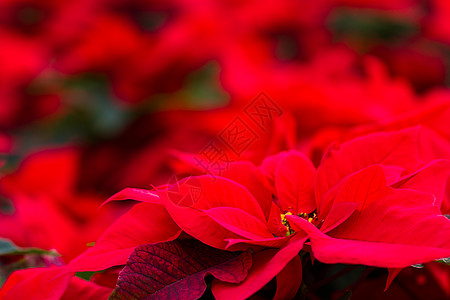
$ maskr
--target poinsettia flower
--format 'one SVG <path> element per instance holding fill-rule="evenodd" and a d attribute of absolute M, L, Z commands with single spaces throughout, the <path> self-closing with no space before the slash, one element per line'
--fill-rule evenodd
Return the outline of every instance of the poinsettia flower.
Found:
<path fill-rule="evenodd" d="M 303 246 L 306 236 L 301 234 L 296 235 L 275 237 L 266 221 L 266 217 L 259 204 L 244 187 L 233 181 L 223 178 L 213 178 L 209 176 L 194 177 L 197 183 L 201 185 L 201 198 L 198 204 L 216 206 L 195 215 L 201 209 L 185 206 L 181 203 L 169 204 L 175 200 L 174 196 L 162 196 L 163 200 L 154 192 L 137 189 L 127 189 L 113 196 L 111 200 L 128 199 L 134 199 L 143 202 L 136 205 L 109 228 L 93 247 L 85 253 L 71 261 L 67 267 L 71 272 L 82 271 L 98 271 L 117 265 L 124 264 L 131 253 L 139 245 L 169 241 L 175 238 L 181 233 L 177 225 L 187 233 L 205 243 L 220 248 L 226 248 L 234 239 L 240 245 L 239 249 L 249 248 L 243 244 L 254 244 L 262 246 L 282 247 L 279 251 L 275 249 L 264 250 L 258 252 L 257 259 L 249 271 L 249 278 L 241 284 L 233 284 L 229 286 L 220 286 L 218 281 L 217 293 L 219 298 L 229 290 L 244 295 L 251 295 L 260 289 L 274 277 L 278 275 L 277 279 L 280 283 L 280 298 L 287 294 L 295 294 L 299 287 L 298 283 L 293 284 L 284 274 L 290 270 L 300 268 L 299 259 L 297 255 Z M 187 185 L 181 181 L 181 189 L 176 191 L 183 195 L 187 192 L 192 192 L 184 189 Z M 231 222 L 225 222 L 223 213 L 229 213 Z M 172 191 L 169 186 L 165 192 L 159 191 L 159 194 L 168 195 Z M 281 226 L 280 214 L 276 216 L 269 213 L 269 217 L 276 218 Z M 189 211 L 190 218 L 186 218 L 186 211 L 180 211 L 184 208 Z"/>
<path fill-rule="evenodd" d="M 294 210 L 285 216 L 292 231 L 307 231 L 315 258 L 326 263 L 360 264 L 379 267 L 398 268 L 450 256 L 450 241 L 447 237 L 450 230 L 450 221 L 440 213 L 440 209 L 450 168 L 450 163 L 444 160 L 432 161 L 426 164 L 420 159 L 418 135 L 420 128 L 413 128 L 395 132 L 375 133 L 352 140 L 339 146 L 333 145 L 325 155 L 315 177 L 315 213 L 306 216 Z M 300 156 L 293 151 L 278 160 L 278 165 L 282 162 L 296 159 Z M 285 184 L 291 194 L 296 192 L 297 185 Z M 266 170 L 270 171 L 269 167 L 277 164 L 266 164 Z M 281 192 L 279 197 L 287 193 Z"/>
<path fill-rule="evenodd" d="M 445 224 L 446 220 L 439 216 L 448 168 L 447 161 L 433 161 L 423 166 L 418 150 L 420 128 L 412 128 L 397 132 L 378 133 L 356 139 L 337 147 L 333 146 L 325 157 L 317 173 L 312 164 L 304 155 L 296 151 L 284 152 L 266 159 L 260 167 L 256 168 L 250 164 L 242 162 L 233 164 L 222 174 L 246 186 L 247 191 L 252 191 L 251 196 L 258 196 L 258 201 L 244 192 L 242 197 L 235 194 L 223 197 L 226 201 L 217 200 L 224 186 L 237 184 L 218 177 L 191 177 L 178 187 L 187 189 L 176 193 L 187 195 L 193 186 L 201 190 L 200 196 L 195 199 L 191 196 L 185 199 L 187 203 L 181 203 L 166 195 L 166 205 L 169 212 L 180 227 L 191 235 L 216 247 L 224 247 L 223 240 L 229 241 L 227 249 L 236 249 L 243 244 L 273 246 L 280 238 L 271 239 L 265 232 L 275 222 L 269 221 L 265 227 L 258 221 L 263 220 L 263 214 L 273 218 L 273 210 L 277 209 L 288 234 L 303 230 L 298 224 L 306 223 L 305 231 L 309 233 L 311 228 L 315 228 L 319 232 L 336 232 L 337 228 L 344 228 L 344 224 L 365 207 L 365 201 L 377 203 L 374 199 L 364 200 L 365 192 L 373 190 L 378 192 L 371 196 L 405 199 L 405 189 L 417 190 L 411 198 L 423 199 L 423 205 L 419 206 L 420 200 L 415 203 L 420 208 L 434 205 L 434 213 L 438 217 L 430 224 Z M 437 259 L 449 252 L 438 243 L 434 252 L 427 251 L 422 256 L 414 253 L 403 261 L 393 261 L 392 257 L 360 257 L 358 262 L 362 264 L 389 267 L 407 266 L 412 264 L 411 260 Z M 264 186 L 276 197 L 269 213 L 260 214 L 256 204 L 264 205 Z M 256 181 L 263 185 L 259 188 L 247 178 L 258 178 L 262 173 L 265 178 Z M 353 262 L 339 256 L 333 262 Z M 248 199 L 252 199 L 236 204 L 231 199 Z M 387 247 L 395 248 L 395 241 L 389 241 Z M 358 185 L 359 177 L 369 179 Z M 216 189 L 212 188 L 216 180 L 220 182 Z M 401 190 L 390 195 L 389 190 Z M 188 219 L 184 217 L 192 212 L 192 217 Z M 236 187 L 231 189 L 237 191 L 243 187 Z M 368 236 L 377 236 L 369 231 Z M 358 230 L 348 225 L 350 230 Z M 213 237 L 212 232 L 220 232 Z M 242 235 L 237 239 L 234 234 Z M 405 206 L 407 212 L 412 209 Z M 433 201 L 426 201 L 427 196 Z M 438 235 L 430 239 L 436 240 Z M 383 184 L 387 190 L 382 190 Z M 431 207 L 427 212 L 433 212 Z"/>
<path fill-rule="evenodd" d="M 277 276 L 278 288 L 277 295 L 281 298 L 295 294 L 298 289 L 298 282 L 289 281 L 285 272 L 299 271 L 300 265 L 298 255 L 308 235 L 315 257 L 321 261 L 333 263 L 356 263 L 394 268 L 447 256 L 449 250 L 441 236 L 448 231 L 448 220 L 440 215 L 439 208 L 447 176 L 448 166 L 446 161 L 433 161 L 424 165 L 420 163 L 417 144 L 418 127 L 397 132 L 378 133 L 359 138 L 330 149 L 317 172 L 305 156 L 297 151 L 284 152 L 266 159 L 259 168 L 245 162 L 233 164 L 226 174 L 232 179 L 215 176 L 193 176 L 153 191 L 134 189 L 125 189 L 110 200 L 133 199 L 143 202 L 136 205 L 107 231 L 92 249 L 70 263 L 68 267 L 71 272 L 87 270 L 95 271 L 123 264 L 134 248 L 142 244 L 169 241 L 177 237 L 181 230 L 205 244 L 221 249 L 235 250 L 254 249 L 253 263 L 244 282 L 231 284 L 214 281 L 213 291 L 218 299 L 232 292 L 243 299 L 259 290 L 273 278 Z M 410 231 L 411 225 L 416 232 L 424 232 L 424 239 L 419 239 Z M 399 251 L 410 251 L 400 257 Z M 342 160 L 347 160 L 347 164 L 338 165 Z"/>

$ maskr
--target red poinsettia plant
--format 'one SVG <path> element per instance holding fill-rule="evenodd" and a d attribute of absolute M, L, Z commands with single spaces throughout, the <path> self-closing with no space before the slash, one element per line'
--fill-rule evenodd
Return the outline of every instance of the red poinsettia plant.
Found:
<path fill-rule="evenodd" d="M 448 160 L 423 149 L 429 146 L 421 143 L 428 131 L 418 126 L 396 131 L 377 132 L 357 137 L 346 142 L 330 145 L 317 169 L 307 156 L 298 150 L 285 151 L 266 157 L 259 166 L 247 161 L 232 161 L 220 175 L 214 174 L 189 176 L 151 190 L 128 188 L 111 197 L 108 201 L 131 199 L 139 202 L 108 228 L 92 247 L 66 264 L 18 271 L 11 275 L 0 292 L 2 299 L 12 299 L 29 291 L 30 297 L 38 291 L 43 296 L 53 299 L 86 295 L 108 296 L 112 299 L 143 299 L 166 298 L 195 299 L 211 294 L 218 299 L 245 299 L 263 291 L 278 299 L 289 299 L 296 296 L 317 297 L 317 283 L 309 283 L 305 271 L 315 264 L 337 264 L 366 266 L 370 271 L 386 267 L 389 271 L 386 284 L 386 289 L 403 268 L 436 261 L 445 263 L 450 255 L 450 221 L 443 208 L 448 206 L 449 196 L 446 192 L 450 169 Z M 183 156 L 183 164 L 196 173 L 195 156 Z M 91 275 L 89 282 L 78 277 L 87 272 Z"/>
<path fill-rule="evenodd" d="M 450 9 L 449 0 L 267 0 L 189 0 L 90 0 L 68 1 L 46 0 L 0 0 L 0 299 L 249 299 L 450 299 L 450 95 L 449 91 Z"/>

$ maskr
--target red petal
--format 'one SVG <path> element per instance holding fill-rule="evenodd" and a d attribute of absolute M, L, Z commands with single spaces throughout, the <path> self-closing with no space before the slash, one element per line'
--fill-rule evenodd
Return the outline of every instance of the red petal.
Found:
<path fill-rule="evenodd" d="M 297 293 L 301 285 L 302 279 L 302 262 L 300 256 L 295 256 L 293 260 L 291 260 L 287 266 L 276 276 L 277 284 L 277 289 L 275 294 L 274 299 L 293 299 Z"/>
<path fill-rule="evenodd" d="M 242 237 L 223 227 L 206 214 L 204 211 L 212 208 L 221 207 L 229 207 L 239 209 L 266 223 L 264 214 L 259 204 L 249 192 L 241 185 L 228 179 L 219 177 L 203 176 L 197 177 L 190 177 L 184 180 L 180 181 L 178 186 L 161 191 L 161 196 L 164 200 L 168 211 L 181 229 L 192 236 L 206 244 L 217 248 L 224 249 L 227 244 L 226 239 L 232 238 L 237 239 L 241 239 Z M 194 195 L 192 189 L 195 189 L 196 194 Z"/>
<path fill-rule="evenodd" d="M 332 206 L 335 206 L 339 203 L 355 203 L 359 204 L 363 202 L 372 201 L 376 200 L 379 193 L 386 188 L 386 183 L 383 171 L 385 171 L 381 165 L 373 165 L 346 178 L 346 180 L 342 181 L 325 195 L 320 204 L 319 209 L 319 217 L 325 219 L 331 218 L 335 219 L 336 217 L 332 215 L 330 210 Z"/>
<path fill-rule="evenodd" d="M 402 268 L 414 264 L 431 261 L 436 259 L 450 256 L 450 248 L 441 248 L 430 246 L 421 246 L 379 242 L 343 239 L 337 239 L 330 237 L 323 233 L 310 223 L 305 220 L 295 216 L 287 216 L 292 227 L 298 230 L 305 230 L 308 234 L 311 241 L 312 249 L 314 255 L 316 259 L 324 263 L 333 264 L 337 263 L 350 264 L 358 264 L 386 268 Z"/>
<path fill-rule="evenodd" d="M 292 236 L 288 236 L 290 237 L 277 237 L 273 238 L 255 239 L 251 240 L 245 239 L 227 239 L 228 243 L 226 249 L 231 251 L 235 251 L 244 248 L 243 245 L 248 246 L 246 245 L 259 246 L 264 248 L 268 247 L 273 248 L 283 248 L 289 241 Z M 306 234 L 300 233 L 298 234 L 303 234 L 306 238 Z"/>
<path fill-rule="evenodd" d="M 265 223 L 251 215 L 237 208 L 223 207 L 214 208 L 204 211 L 209 217 L 225 228 L 243 237 L 250 239 L 273 238 L 273 236 Z"/>
<path fill-rule="evenodd" d="M 73 277 L 67 289 L 61 299 L 61 300 L 84 299 L 108 299 L 113 289 L 100 286 L 92 282 L 87 281 L 77 277 Z"/>
<path fill-rule="evenodd" d="M 320 201 L 325 193 L 347 176 L 366 167 L 376 164 L 381 164 L 384 166 L 397 166 L 405 169 L 405 172 L 410 172 L 416 169 L 418 164 L 418 137 L 419 127 L 415 127 L 395 132 L 389 132 L 375 133 L 356 138 L 343 144 L 339 147 L 330 147 L 325 154 L 317 171 L 316 190 L 316 201 Z"/>
<path fill-rule="evenodd" d="M 310 213 L 316 209 L 316 205 L 314 200 L 313 185 L 316 171 L 313 165 L 309 159 L 301 153 L 297 151 L 289 151 L 280 161 L 276 170 L 275 184 L 279 201 L 280 207 L 283 213 L 289 211 L 296 213 Z"/>
<path fill-rule="evenodd" d="M 216 299 L 229 299 L 231 294 L 236 299 L 244 299 L 254 294 L 270 281 L 273 278 L 282 271 L 285 266 L 296 256 L 302 248 L 306 238 L 299 236 L 294 236 L 288 245 L 280 250 L 270 249 L 259 252 L 253 255 L 253 264 L 246 279 L 241 284 L 232 284 L 213 280 L 212 291 Z"/>
<path fill-rule="evenodd" d="M 396 190 L 383 185 L 384 177 L 382 169 L 374 165 L 354 175 L 341 190 L 339 198 L 361 204 L 356 212 L 348 219 L 335 229 L 329 232 L 331 236 L 340 238 L 400 244 L 446 248 L 450 249 L 450 238 L 448 234 L 450 230 L 450 221 L 441 215 L 438 207 L 434 205 L 434 195 L 403 189 Z"/>
<path fill-rule="evenodd" d="M 246 161 L 239 162 L 231 162 L 228 167 L 224 170 L 220 176 L 227 178 L 244 186 L 253 196 L 256 199 L 264 213 L 265 218 L 268 219 L 272 203 L 272 194 L 270 190 L 267 186 L 268 185 L 267 180 L 263 175 L 260 170 L 251 163 Z"/>
<path fill-rule="evenodd" d="M 223 169 L 209 170 L 214 173 L 211 177 L 224 177 L 242 185 L 252 194 L 259 204 L 263 211 L 266 218 L 268 218 L 272 202 L 272 195 L 270 189 L 269 189 L 267 180 L 259 168 L 255 167 L 255 165 L 248 161 L 230 161 Z M 190 166 L 191 172 L 196 170 L 196 174 L 204 174 L 206 170 L 202 170 L 198 162 L 199 160 L 203 160 L 204 158 L 185 153 L 174 151 L 174 155 L 187 167 Z M 208 162 L 204 163 L 208 165 Z"/>
<path fill-rule="evenodd" d="M 424 167 L 417 171 L 404 177 L 398 181 L 393 184 L 392 187 L 397 188 L 411 189 L 432 194 L 436 197 L 435 206 L 441 207 L 444 198 L 447 181 L 449 177 L 450 169 L 450 161 L 446 160 L 437 160 L 430 163 Z"/>
<path fill-rule="evenodd" d="M 0 291 L 0 299 L 6 300 L 29 299 L 35 299 L 38 295 L 38 299 L 59 300 L 66 290 L 74 273 L 69 271 L 64 267 L 53 267 L 51 268 L 35 268 L 20 270 L 15 272 L 10 275 Z"/>
<path fill-rule="evenodd" d="M 127 200 L 135 200 L 137 201 L 158 204 L 162 204 L 162 202 L 156 192 L 144 189 L 130 188 L 126 188 L 115 194 L 109 198 L 104 202 L 103 202 L 101 206 L 103 206 L 110 202 L 114 201 Z"/>
<path fill-rule="evenodd" d="M 94 271 L 103 270 L 113 266 L 125 264 L 129 255 L 133 252 L 135 247 L 142 244 L 162 242 L 173 240 L 179 235 L 181 231 L 177 225 L 171 219 L 164 206 L 156 204 L 140 203 L 134 206 L 107 229 L 103 235 L 98 240 L 94 246 L 70 262 L 69 266 L 76 271 Z"/>
<path fill-rule="evenodd" d="M 398 274 L 401 272 L 402 268 L 388 268 L 388 277 L 386 283 L 384 292 L 385 291 L 389 288 L 389 287 Z"/>
<path fill-rule="evenodd" d="M 281 159 L 285 157 L 287 154 L 287 152 L 281 152 L 274 155 L 269 156 L 265 158 L 259 167 L 261 173 L 265 176 L 268 181 L 269 185 L 271 188 L 273 194 L 277 193 L 276 192 L 275 183 L 275 173 L 278 165 Z"/>
<path fill-rule="evenodd" d="M 319 229 L 325 233 L 335 228 L 341 224 L 346 220 L 352 215 L 359 205 L 358 203 L 346 202 L 342 202 L 338 203 L 335 203 L 330 210 L 330 211 L 324 222 Z"/>
<path fill-rule="evenodd" d="M 385 185 L 384 170 L 380 165 L 374 165 L 354 174 L 343 184 L 336 197 L 334 204 L 352 202 L 359 205 L 358 209 L 344 222 L 329 232 L 330 237 L 320 231 L 310 223 L 300 218 L 293 216 L 287 216 L 292 226 L 306 231 L 311 239 L 312 249 L 316 258 L 326 263 L 348 263 L 369 265 L 378 267 L 401 268 L 413 264 L 426 262 L 441 258 L 450 256 L 450 220 L 440 214 L 438 207 L 433 205 L 435 199 L 433 195 L 406 189 L 393 189 Z M 332 216 L 335 220 L 340 218 Z"/>
<path fill-rule="evenodd" d="M 279 207 L 273 202 L 272 201 L 272 205 L 269 217 L 267 224 L 269 228 L 269 229 L 273 234 L 275 236 L 285 236 L 287 231 L 287 229 L 282 225 L 281 218 L 281 212 Z"/>

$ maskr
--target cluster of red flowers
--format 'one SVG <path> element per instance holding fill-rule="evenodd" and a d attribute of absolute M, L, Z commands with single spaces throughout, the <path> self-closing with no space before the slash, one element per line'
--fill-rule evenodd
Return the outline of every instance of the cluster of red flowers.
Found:
<path fill-rule="evenodd" d="M 288 0 L 195 0 L 98 0 L 0 0 L 0 299 L 210 299 L 292 299 L 450 299 L 450 181 L 450 22 L 450 6 L 447 0 L 326 0 L 310 1 Z"/>

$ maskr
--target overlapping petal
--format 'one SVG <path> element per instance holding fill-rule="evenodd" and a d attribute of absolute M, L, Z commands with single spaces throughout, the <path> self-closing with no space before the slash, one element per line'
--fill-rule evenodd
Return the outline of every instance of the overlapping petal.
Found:
<path fill-rule="evenodd" d="M 200 176 L 196 177 L 190 177 L 181 181 L 177 184 L 176 189 L 169 186 L 168 189 L 160 191 L 162 199 L 164 200 L 167 210 L 173 219 L 180 228 L 187 233 L 206 244 L 224 250 L 227 244 L 226 239 L 239 239 L 244 237 L 235 232 L 240 226 L 244 222 L 249 225 L 246 229 L 251 233 L 262 238 L 267 237 L 268 232 L 267 223 L 264 212 L 259 204 L 250 192 L 241 185 L 231 180 L 219 177 L 205 176 Z M 219 216 L 220 209 L 226 210 L 231 214 L 236 214 L 228 219 Z M 223 223 L 226 226 L 222 226 L 219 222 Z M 263 236 L 259 236 L 263 232 L 265 232 Z M 246 215 L 251 217 L 246 219 Z M 240 220 L 241 217 L 245 219 Z"/>

